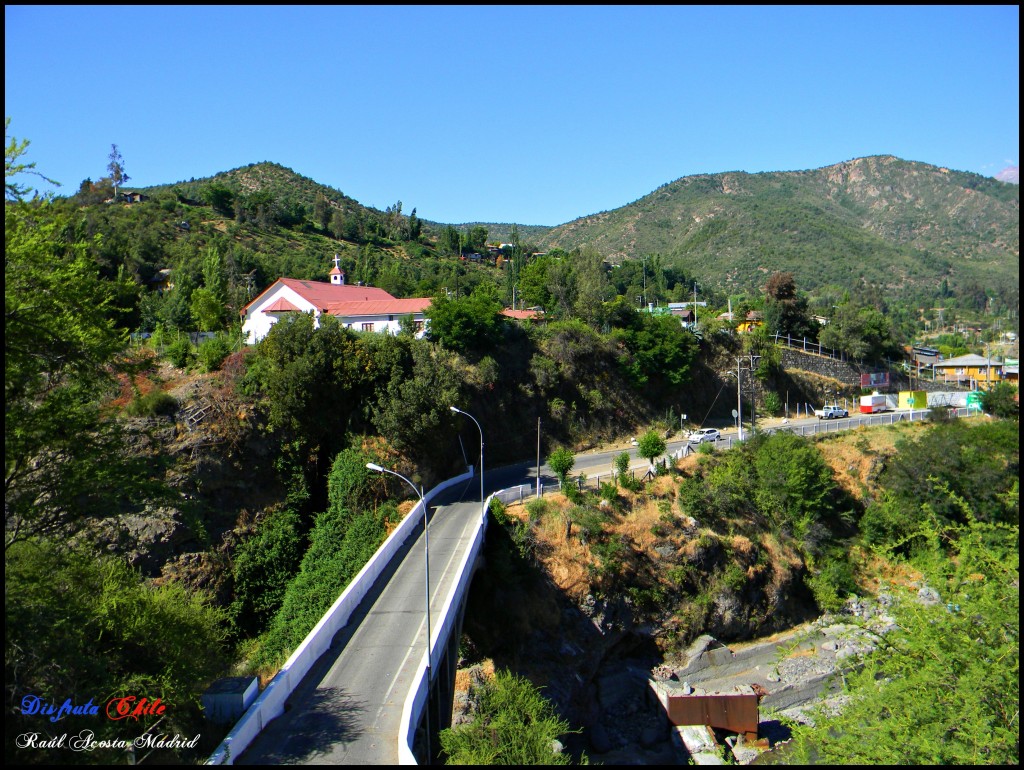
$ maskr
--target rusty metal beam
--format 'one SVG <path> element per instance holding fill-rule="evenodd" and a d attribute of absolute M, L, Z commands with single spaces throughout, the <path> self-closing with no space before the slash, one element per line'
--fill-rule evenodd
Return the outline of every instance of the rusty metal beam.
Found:
<path fill-rule="evenodd" d="M 758 695 L 752 691 L 750 693 L 693 695 L 668 695 L 668 716 L 671 723 L 676 726 L 689 725 L 705 725 L 744 735 L 745 740 L 752 741 L 757 740 L 759 719 Z"/>

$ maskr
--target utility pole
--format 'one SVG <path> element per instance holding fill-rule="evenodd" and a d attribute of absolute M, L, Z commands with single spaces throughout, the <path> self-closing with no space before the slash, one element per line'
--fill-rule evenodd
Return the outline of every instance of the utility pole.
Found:
<path fill-rule="evenodd" d="M 647 304 L 646 279 L 646 263 L 647 257 L 645 256 L 642 261 L 643 283 L 643 301 L 645 308 Z"/>
<path fill-rule="evenodd" d="M 697 284 L 694 280 L 694 301 L 693 305 L 694 321 L 694 329 L 697 329 Z"/>
<path fill-rule="evenodd" d="M 742 413 L 742 403 L 741 370 L 740 365 L 741 357 L 737 357 L 737 379 L 738 401 L 737 416 L 738 424 L 738 440 L 742 442 L 743 438 Z"/>
<path fill-rule="evenodd" d="M 536 473 L 536 495 L 539 500 L 541 497 L 541 487 L 540 464 L 540 449 L 541 427 L 541 418 L 538 416 L 537 425 L 537 450 Z"/>
<path fill-rule="evenodd" d="M 760 357 L 750 353 L 748 356 L 741 356 L 737 357 L 737 374 L 738 406 L 737 410 L 738 428 L 738 440 L 743 441 L 742 412 L 742 374 L 741 363 L 744 357 L 749 357 L 750 363 L 749 370 L 752 374 L 756 363 L 755 359 L 759 360 Z M 755 425 L 755 417 L 754 392 L 752 387 L 751 422 L 752 422 L 751 429 L 753 432 Z"/>

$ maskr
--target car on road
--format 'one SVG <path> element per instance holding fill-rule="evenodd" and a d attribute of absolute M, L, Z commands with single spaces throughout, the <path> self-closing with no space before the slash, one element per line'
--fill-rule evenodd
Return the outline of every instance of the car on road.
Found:
<path fill-rule="evenodd" d="M 815 410 L 814 414 L 819 420 L 824 419 L 830 419 L 845 418 L 849 416 L 848 411 L 836 405 L 827 405 L 819 410 Z"/>
<path fill-rule="evenodd" d="M 703 428 L 692 432 L 688 435 L 688 442 L 693 443 L 716 442 L 721 440 L 721 435 L 719 430 L 712 428 Z"/>

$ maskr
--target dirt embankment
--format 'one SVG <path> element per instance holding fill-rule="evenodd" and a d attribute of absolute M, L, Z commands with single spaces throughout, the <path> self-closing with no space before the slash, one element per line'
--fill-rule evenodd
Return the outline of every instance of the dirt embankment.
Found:
<path fill-rule="evenodd" d="M 146 459 L 156 481 L 162 482 L 171 492 L 156 502 L 135 505 L 94 523 L 86 535 L 98 549 L 123 555 L 146 576 L 159 580 L 178 579 L 190 587 L 208 590 L 221 604 L 231 602 L 231 552 L 240 540 L 249 534 L 264 511 L 284 498 L 272 465 L 274 450 L 251 407 L 237 399 L 229 382 L 232 372 L 189 373 L 152 357 L 149 368 L 122 382 L 121 393 L 106 407 L 119 413 L 125 428 L 129 454 Z M 130 416 L 134 404 L 156 392 L 171 397 L 160 404 L 157 414 Z"/>

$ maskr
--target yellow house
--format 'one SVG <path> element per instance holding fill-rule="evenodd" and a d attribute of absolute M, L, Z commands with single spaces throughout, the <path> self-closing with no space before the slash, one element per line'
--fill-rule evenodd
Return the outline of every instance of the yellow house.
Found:
<path fill-rule="evenodd" d="M 937 382 L 955 383 L 975 389 L 987 389 L 1002 380 L 1003 374 L 1003 364 L 973 353 L 933 363 Z"/>

